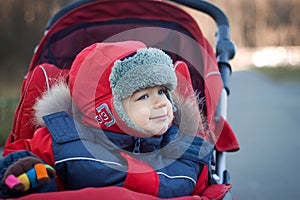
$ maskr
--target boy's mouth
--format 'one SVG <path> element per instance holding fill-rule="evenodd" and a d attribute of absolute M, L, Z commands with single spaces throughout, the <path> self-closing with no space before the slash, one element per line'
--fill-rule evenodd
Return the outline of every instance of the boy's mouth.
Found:
<path fill-rule="evenodd" d="M 167 119 L 167 115 L 165 114 L 166 115 L 161 115 L 153 117 L 150 117 L 150 120 L 162 120 L 160 121 L 165 120 Z"/>

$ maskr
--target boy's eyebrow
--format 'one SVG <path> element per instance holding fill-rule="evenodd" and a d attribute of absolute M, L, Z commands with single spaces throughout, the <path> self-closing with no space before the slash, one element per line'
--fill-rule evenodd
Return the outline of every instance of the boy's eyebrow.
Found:
<path fill-rule="evenodd" d="M 141 91 L 142 90 L 138 90 L 134 92 L 133 92 L 131 96 L 132 96 Z"/>
<path fill-rule="evenodd" d="M 145 92 L 147 91 L 144 92 L 144 89 L 140 89 L 142 90 L 138 90 L 133 93 L 132 96 L 136 95 L 140 95 L 136 93 L 147 93 Z"/>

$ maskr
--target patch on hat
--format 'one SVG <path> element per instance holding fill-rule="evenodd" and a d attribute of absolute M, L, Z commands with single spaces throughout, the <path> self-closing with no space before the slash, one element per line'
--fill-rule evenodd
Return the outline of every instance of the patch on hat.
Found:
<path fill-rule="evenodd" d="M 114 124 L 116 120 L 115 119 L 110 110 L 107 104 L 105 103 L 103 104 L 102 104 L 96 108 L 97 116 L 96 114 L 95 120 L 96 120 L 98 124 L 105 124 L 107 128 L 108 127 L 109 127 Z"/>

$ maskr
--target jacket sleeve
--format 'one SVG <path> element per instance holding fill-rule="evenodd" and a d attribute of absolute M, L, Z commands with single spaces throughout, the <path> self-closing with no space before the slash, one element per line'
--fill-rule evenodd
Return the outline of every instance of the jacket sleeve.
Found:
<path fill-rule="evenodd" d="M 47 128 L 43 127 L 36 130 L 32 139 L 21 139 L 14 142 L 4 147 L 4 156 L 16 152 L 16 151 L 25 150 L 29 151 L 34 154 L 46 163 L 52 166 L 54 166 L 54 158 L 52 148 L 52 138 Z"/>
<path fill-rule="evenodd" d="M 51 136 L 49 132 L 46 128 L 40 128 L 36 130 L 32 139 L 21 139 L 14 142 L 6 146 L 4 150 L 4 158 L 0 160 L 0 198 L 11 198 L 17 196 L 10 194 L 8 189 L 2 182 L 3 177 L 5 172 L 8 167 L 20 159 L 25 157 L 32 156 L 38 158 L 49 165 L 54 166 L 54 158 L 52 150 L 52 140 Z M 55 191 L 57 187 L 56 186 L 55 180 L 52 180 L 50 184 L 43 186 L 39 192 L 50 191 Z"/>
<path fill-rule="evenodd" d="M 27 192 L 25 192 L 21 194 L 16 194 L 10 193 L 10 191 L 8 187 L 2 182 L 5 173 L 8 168 L 17 161 L 21 159 L 29 156 L 33 157 L 38 158 L 37 156 L 30 152 L 25 150 L 21 151 L 17 151 L 10 154 L 9 154 L 0 160 L 0 198 L 15 198 L 27 194 Z M 40 188 L 39 188 L 38 192 L 50 192 L 57 191 L 56 183 L 54 177 L 49 184 L 44 185 Z"/>
<path fill-rule="evenodd" d="M 159 175 L 160 181 L 158 196 L 166 198 L 170 197 L 183 196 L 191 195 L 198 180 L 197 180 L 203 166 L 209 163 L 213 150 L 213 146 L 199 137 L 183 136 L 179 136 L 172 141 L 162 149 L 162 154 L 166 159 L 171 161 L 162 168 L 157 170 L 157 174 Z"/>

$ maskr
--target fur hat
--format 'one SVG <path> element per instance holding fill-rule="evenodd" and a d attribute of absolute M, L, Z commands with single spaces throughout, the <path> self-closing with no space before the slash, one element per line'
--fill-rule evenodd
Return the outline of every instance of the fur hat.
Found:
<path fill-rule="evenodd" d="M 122 105 L 121 100 L 131 95 L 136 91 L 150 87 L 157 86 L 165 86 L 168 90 L 172 91 L 176 89 L 177 84 L 177 80 L 175 70 L 172 59 L 164 52 L 162 50 L 155 48 L 141 48 L 134 54 L 125 58 L 115 61 L 114 65 L 109 78 L 110 86 L 112 90 L 114 107 L 117 113 L 122 120 L 130 127 L 142 132 L 145 132 L 135 125 L 134 125 L 128 117 L 124 110 Z M 173 101 L 168 91 L 166 92 L 167 96 L 173 105 Z M 173 109 L 175 112 L 175 107 L 173 106 Z"/>
<path fill-rule="evenodd" d="M 149 48 L 143 43 L 138 41 L 122 41 L 124 42 L 102 43 L 96 43 L 82 50 L 76 57 L 69 72 L 68 83 L 70 90 L 72 101 L 77 109 L 81 114 L 81 123 L 91 126 L 98 127 L 104 130 L 121 133 L 131 133 L 136 135 L 145 136 L 145 132 L 143 132 L 130 121 L 122 106 L 121 100 L 130 95 L 137 90 L 152 86 L 161 85 L 165 86 L 170 90 L 175 89 L 177 81 L 174 67 L 172 63 L 172 59 L 165 53 L 159 49 Z"/>

